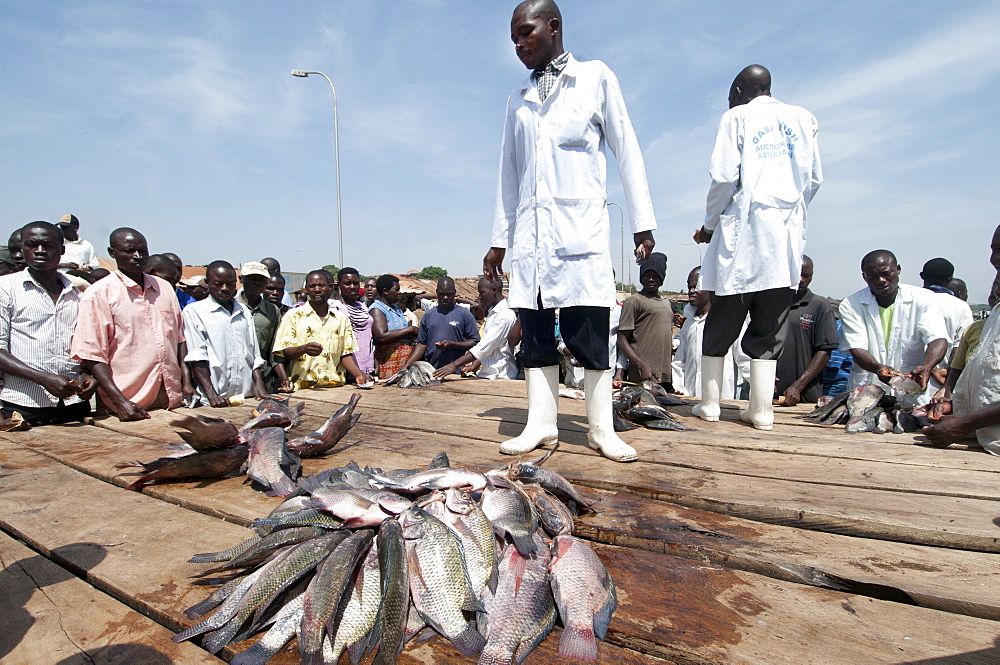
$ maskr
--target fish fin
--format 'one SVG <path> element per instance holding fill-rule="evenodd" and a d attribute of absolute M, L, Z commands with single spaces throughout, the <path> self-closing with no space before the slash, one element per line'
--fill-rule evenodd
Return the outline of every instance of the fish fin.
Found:
<path fill-rule="evenodd" d="M 142 476 L 126 487 L 125 489 L 129 491 L 141 492 L 145 485 L 155 479 L 157 475 L 156 471 Z"/>
<path fill-rule="evenodd" d="M 611 618 L 617 606 L 617 595 L 614 585 L 609 581 L 611 585 L 610 590 L 609 597 L 605 604 L 600 609 L 595 612 L 593 622 L 594 632 L 597 638 L 604 641 Z"/>
<path fill-rule="evenodd" d="M 599 655 L 593 627 L 585 625 L 574 625 L 565 627 L 559 642 L 559 653 L 561 657 L 587 661 L 596 661 Z"/>
<path fill-rule="evenodd" d="M 518 552 L 524 557 L 528 557 L 536 551 L 536 546 L 532 537 L 531 534 L 518 534 L 516 535 L 508 532 Z"/>
<path fill-rule="evenodd" d="M 267 496 L 287 497 L 295 488 L 294 482 L 286 476 L 276 481 L 270 485 L 270 489 L 266 492 Z"/>
<path fill-rule="evenodd" d="M 464 655 L 471 657 L 475 657 L 479 655 L 485 646 L 486 642 L 485 638 L 470 624 L 460 633 L 450 638 L 453 645 Z"/>

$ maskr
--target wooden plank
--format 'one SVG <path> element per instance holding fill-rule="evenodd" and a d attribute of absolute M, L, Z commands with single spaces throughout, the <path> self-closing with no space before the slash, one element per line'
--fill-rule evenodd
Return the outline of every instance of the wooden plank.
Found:
<path fill-rule="evenodd" d="M 582 516 L 577 523 L 578 534 L 593 540 L 686 557 L 795 582 L 830 587 L 883 598 L 893 598 L 943 610 L 985 618 L 1000 619 L 1000 555 L 943 549 L 831 534 L 749 521 L 634 495 L 595 489 L 588 492 L 597 502 L 598 513 Z M 32 444 L 41 452 L 103 480 L 125 486 L 129 479 L 117 476 L 112 463 L 126 453 L 152 458 L 162 452 L 162 444 L 123 435 L 113 443 L 99 428 L 67 426 L 67 436 L 39 436 L 40 430 L 18 434 L 21 440 L 38 437 Z M 145 491 L 152 496 L 245 526 L 271 509 L 276 501 L 248 488 L 238 478 L 207 483 L 176 483 L 149 486 Z M 481 454 L 458 441 L 429 443 L 404 432 L 403 452 L 354 446 L 330 458 L 305 460 L 306 473 L 355 460 L 388 468 L 419 468 L 445 446 L 457 464 L 483 463 Z M 368 439 L 380 441 L 388 437 L 371 435 Z M 494 452 L 497 464 L 505 461 Z"/>
<path fill-rule="evenodd" d="M 993 521 L 996 505 L 993 501 L 807 483 L 783 479 L 762 478 L 643 462 L 625 465 L 610 463 L 588 450 L 581 454 L 561 454 L 549 464 L 577 484 L 616 491 L 622 490 L 695 508 L 756 520 L 838 533 L 918 544 L 1000 553 L 1000 531 Z M 343 445 L 355 458 L 361 448 L 375 447 L 405 453 L 415 445 L 428 442 L 439 449 L 475 450 L 471 463 L 498 466 L 510 460 L 500 455 L 494 445 L 477 440 L 458 440 L 438 433 L 432 439 L 420 434 L 360 424 L 350 433 L 354 448 Z M 356 462 L 378 465 L 378 458 L 359 457 Z M 582 446 L 563 445 L 563 451 L 582 451 Z"/>
<path fill-rule="evenodd" d="M 0 466 L 6 474 L 0 477 L 0 526 L 49 556 L 58 556 L 69 566 L 87 570 L 88 580 L 99 588 L 148 615 L 174 632 L 192 624 L 182 614 L 183 609 L 203 599 L 209 592 L 203 587 L 191 585 L 189 577 L 206 566 L 185 563 L 194 552 L 222 550 L 248 537 L 247 529 L 134 492 L 126 492 L 20 446 L 0 441 Z M 626 663 L 661 663 L 660 658 L 648 658 L 640 654 L 625 654 L 622 648 L 609 646 L 608 657 L 621 656 Z M 445 655 L 453 650 L 450 645 L 439 640 L 427 647 Z M 531 660 L 540 664 L 562 662 L 558 657 L 546 659 L 547 648 Z M 224 651 L 227 656 L 251 645 L 250 641 Z M 297 662 L 297 656 L 287 656 L 274 662 Z M 419 658 L 408 657 L 401 662 L 420 662 Z M 87 548 L 78 545 L 85 542 L 93 544 Z"/>
<path fill-rule="evenodd" d="M 0 632 L 0 661 L 8 665 L 37 665 L 41 663 L 92 663 L 111 664 L 143 663 L 151 665 L 168 663 L 218 664 L 223 662 L 191 643 L 173 644 L 170 631 L 86 583 L 72 572 L 41 556 L 7 535 L 0 532 L 0 611 L 5 626 Z M 101 548 L 79 543 L 66 546 L 89 550 L 92 556 L 104 554 Z"/>
<path fill-rule="evenodd" d="M 620 603 L 609 633 L 610 643 L 683 663 L 733 662 L 801 663 L 805 653 L 816 662 L 898 663 L 901 658 L 939 658 L 992 648 L 997 632 L 997 623 L 782 582 L 655 553 L 601 545 L 599 552 L 620 587 Z M 73 542 L 103 542 L 113 534 L 121 546 L 106 547 L 106 557 L 90 567 L 89 577 L 161 615 L 168 627 L 183 623 L 178 611 L 206 593 L 186 585 L 183 560 L 195 550 L 224 546 L 222 533 L 231 544 L 243 535 L 238 527 L 140 495 L 124 492 L 16 445 L 1 443 L 0 459 L 9 473 L 0 480 L 0 523 L 47 553 Z M 535 663 L 560 662 L 541 652 L 531 659 Z M 991 662 L 985 658 L 972 658 L 963 662 Z M 71 550 L 66 558 L 73 561 L 77 555 Z"/>
<path fill-rule="evenodd" d="M 663 432 L 641 429 L 621 434 L 629 442 L 654 452 L 665 442 L 707 446 L 712 449 L 731 448 L 801 455 L 899 463 L 909 465 L 986 471 L 1000 474 L 1000 459 L 986 454 L 977 446 L 953 446 L 945 450 L 910 444 L 923 439 L 922 435 L 863 434 L 847 435 L 844 430 L 791 420 L 806 426 L 792 431 L 780 426 L 771 432 L 759 431 L 739 421 L 735 409 L 723 414 L 723 420 L 717 423 L 705 423 L 691 416 L 688 407 L 670 407 L 672 411 L 697 432 Z M 449 426 L 461 428 L 451 433 L 498 441 L 518 433 L 526 419 L 526 402 L 523 396 L 460 394 L 445 397 L 440 394 L 470 383 L 466 381 L 446 384 L 436 389 L 406 390 L 389 388 L 366 392 L 358 409 L 359 413 L 378 409 L 367 418 L 368 422 L 403 427 L 418 427 L 420 421 L 409 423 L 414 413 L 448 418 Z M 585 406 L 581 401 L 562 398 L 560 402 L 559 426 L 564 440 L 581 444 L 584 437 L 577 435 L 586 431 Z M 325 413 L 324 407 L 313 408 L 314 402 L 342 403 L 346 398 L 342 389 L 309 391 L 306 401 L 310 406 L 307 413 Z M 456 416 L 463 416 L 474 421 L 473 425 L 451 420 Z M 504 424 L 504 428 L 484 427 L 484 421 Z"/>

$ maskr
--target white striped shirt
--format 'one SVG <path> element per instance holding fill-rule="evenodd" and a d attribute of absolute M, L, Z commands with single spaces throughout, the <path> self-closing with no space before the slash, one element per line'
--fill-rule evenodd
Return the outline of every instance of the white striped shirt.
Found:
<path fill-rule="evenodd" d="M 80 293 L 64 276 L 60 275 L 63 288 L 55 303 L 46 289 L 33 279 L 29 270 L 25 269 L 16 273 L 0 277 L 0 347 L 31 368 L 75 380 L 81 374 L 81 363 L 70 356 L 70 346 L 76 323 Z M 25 407 L 45 408 L 57 406 L 60 400 L 35 382 L 18 376 L 6 375 L 0 399 Z M 80 402 L 80 398 L 74 395 L 62 401 L 66 405 Z"/>

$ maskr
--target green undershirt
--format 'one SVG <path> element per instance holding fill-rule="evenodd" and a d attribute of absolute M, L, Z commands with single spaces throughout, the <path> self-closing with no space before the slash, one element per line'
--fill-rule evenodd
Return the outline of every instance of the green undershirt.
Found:
<path fill-rule="evenodd" d="M 886 350 L 888 351 L 890 336 L 893 320 L 895 302 L 887 307 L 879 307 L 880 318 L 883 331 Z"/>

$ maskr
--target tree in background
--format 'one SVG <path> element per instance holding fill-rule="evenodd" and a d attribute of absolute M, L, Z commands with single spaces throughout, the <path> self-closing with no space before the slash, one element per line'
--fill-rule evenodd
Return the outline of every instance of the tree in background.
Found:
<path fill-rule="evenodd" d="M 324 265 L 321 269 L 329 272 L 336 277 L 339 270 L 337 266 L 330 264 L 328 265 Z"/>
<path fill-rule="evenodd" d="M 422 279 L 437 280 L 447 275 L 447 271 L 441 267 L 433 266 L 426 266 L 418 273 L 417 278 Z"/>

